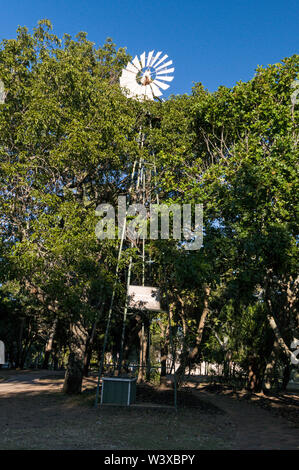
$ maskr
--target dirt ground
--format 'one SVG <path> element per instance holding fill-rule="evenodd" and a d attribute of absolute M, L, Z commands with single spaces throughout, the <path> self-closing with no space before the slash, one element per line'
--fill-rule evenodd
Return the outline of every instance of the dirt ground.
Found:
<path fill-rule="evenodd" d="M 94 404 L 96 377 L 91 377 L 84 380 L 83 392 L 80 396 L 69 397 L 62 394 L 63 372 L 47 371 L 24 371 L 20 372 L 0 370 L 0 391 L 0 449 L 100 449 L 111 450 L 134 449 L 153 450 L 240 449 L 299 449 L 299 394 L 291 393 L 280 396 L 265 397 L 261 394 L 249 398 L 245 392 L 234 393 L 232 390 L 209 386 L 195 381 L 189 382 L 178 397 L 178 413 L 172 407 L 172 390 L 158 391 L 151 387 L 139 387 L 137 394 L 137 405 L 133 407 L 102 406 L 95 409 Z"/>

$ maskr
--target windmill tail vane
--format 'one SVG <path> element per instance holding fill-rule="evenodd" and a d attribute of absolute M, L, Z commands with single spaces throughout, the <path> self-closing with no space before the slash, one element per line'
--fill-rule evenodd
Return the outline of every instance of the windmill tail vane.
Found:
<path fill-rule="evenodd" d="M 143 100 L 154 100 L 155 97 L 161 97 L 163 94 L 161 90 L 167 90 L 171 86 L 167 83 L 172 82 L 174 69 L 172 60 L 167 60 L 169 55 L 163 54 L 161 50 L 156 53 L 152 50 L 147 55 L 145 51 L 139 56 L 136 55 L 132 62 L 129 62 L 122 72 L 120 79 L 120 87 L 128 91 L 126 92 L 128 97 Z"/>

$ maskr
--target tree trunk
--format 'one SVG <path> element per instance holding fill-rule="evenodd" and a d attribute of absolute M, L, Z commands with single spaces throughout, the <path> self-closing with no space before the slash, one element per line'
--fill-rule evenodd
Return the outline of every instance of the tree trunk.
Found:
<path fill-rule="evenodd" d="M 260 364 L 259 358 L 255 356 L 251 356 L 248 371 L 248 379 L 247 388 L 250 392 L 255 393 L 257 393 L 261 391 L 262 387 L 264 367 L 263 368 Z"/>
<path fill-rule="evenodd" d="M 88 334 L 86 330 L 83 326 L 81 322 L 71 325 L 71 335 L 70 352 L 67 369 L 66 371 L 63 388 L 63 392 L 67 394 L 76 394 L 81 393 L 83 376 L 84 355 L 85 351 L 85 347 Z"/>
<path fill-rule="evenodd" d="M 17 368 L 21 368 L 22 362 L 22 356 L 23 342 L 23 338 L 25 322 L 25 318 L 21 318 L 20 323 L 19 335 L 17 345 L 17 350 L 15 366 L 17 370 Z"/>
<path fill-rule="evenodd" d="M 273 383 L 276 360 L 278 344 L 275 340 L 273 347 L 269 360 L 266 366 L 265 373 L 263 388 L 264 393 L 267 394 L 271 390 Z"/>
<path fill-rule="evenodd" d="M 140 383 L 145 381 L 145 367 L 147 347 L 147 342 L 145 333 L 144 328 L 144 324 L 143 322 L 140 330 L 138 334 L 139 338 L 140 347 L 139 358 L 139 363 L 140 365 L 138 373 L 137 383 Z"/>
<path fill-rule="evenodd" d="M 282 335 L 279 327 L 273 315 L 274 311 L 270 295 L 270 280 L 268 279 L 266 280 L 265 295 L 266 305 L 268 310 L 267 317 L 268 322 L 275 336 L 277 342 L 279 346 L 285 355 L 291 360 L 295 361 L 296 364 L 296 358 L 295 354 L 291 351 Z M 288 283 L 287 294 L 288 301 L 288 305 L 291 310 L 293 309 L 293 304 L 296 298 L 297 286 L 299 279 L 299 275 L 294 283 L 294 293 L 290 289 L 290 283 Z M 289 337 L 292 336 L 292 332 L 288 331 L 283 331 L 284 334 Z M 297 320 L 299 325 L 299 314 L 297 314 Z"/>
<path fill-rule="evenodd" d="M 208 301 L 210 293 L 210 287 L 206 285 L 204 287 L 204 305 L 201 317 L 200 318 L 197 330 L 197 333 L 194 346 L 189 353 L 187 352 L 181 356 L 181 363 L 176 373 L 178 386 L 180 384 L 184 375 L 187 364 L 193 364 L 195 361 L 198 354 L 200 345 L 202 340 L 205 323 L 209 310 L 208 305 Z"/>
<path fill-rule="evenodd" d="M 151 342 L 150 329 L 150 324 L 148 324 L 147 329 L 147 342 L 146 361 L 146 381 L 149 382 L 150 382 L 151 374 L 151 363 L 150 346 Z"/>
<path fill-rule="evenodd" d="M 231 367 L 232 353 L 230 350 L 226 350 L 225 353 L 224 357 L 223 372 L 225 379 L 229 379 L 231 375 Z"/>
<path fill-rule="evenodd" d="M 162 386 L 166 386 L 167 366 L 168 349 L 169 345 L 169 325 L 165 326 L 164 326 L 162 322 L 159 322 L 159 326 L 161 331 L 160 342 L 160 361 L 161 365 L 160 380 L 160 385 Z"/>
<path fill-rule="evenodd" d="M 287 361 L 286 361 L 283 373 L 282 387 L 282 391 L 285 391 L 290 379 L 291 370 L 291 366 L 289 362 Z"/>
<path fill-rule="evenodd" d="M 89 337 L 88 338 L 86 344 L 84 357 L 84 361 L 83 376 L 88 377 L 89 372 L 89 368 L 93 350 L 92 348 L 97 324 L 96 320 L 93 325 L 92 330 Z"/>
<path fill-rule="evenodd" d="M 56 350 L 53 355 L 53 368 L 54 370 L 58 370 L 59 368 L 59 360 Z"/>
<path fill-rule="evenodd" d="M 168 346 L 165 342 L 161 347 L 160 351 L 161 357 L 161 366 L 160 381 L 160 385 L 161 387 L 165 387 L 167 383 L 167 362 L 168 350 Z"/>
<path fill-rule="evenodd" d="M 83 375 L 84 377 L 88 377 L 89 375 L 89 371 L 90 363 L 92 355 L 92 349 L 91 345 L 88 345 L 87 351 L 85 353 L 84 358 Z"/>
<path fill-rule="evenodd" d="M 55 319 L 52 327 L 50 331 L 50 334 L 48 340 L 46 344 L 45 351 L 44 359 L 42 367 L 44 369 L 48 369 L 49 365 L 50 356 L 52 352 L 53 342 L 54 336 L 55 336 L 57 321 L 57 319 Z"/>

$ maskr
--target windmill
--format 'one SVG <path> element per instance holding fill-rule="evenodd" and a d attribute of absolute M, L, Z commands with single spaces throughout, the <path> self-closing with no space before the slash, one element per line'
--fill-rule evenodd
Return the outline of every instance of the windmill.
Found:
<path fill-rule="evenodd" d="M 172 82 L 174 69 L 172 60 L 168 60 L 168 54 L 163 54 L 161 50 L 156 53 L 153 50 L 148 53 L 144 52 L 138 57 L 137 55 L 122 71 L 120 79 L 120 85 L 129 98 L 134 98 L 140 101 L 153 100 L 162 96 L 162 90 L 166 90 L 170 87 L 169 83 Z M 159 300 L 160 296 L 159 289 L 151 287 L 144 286 L 144 274 L 143 279 L 142 286 L 127 285 L 127 295 L 129 298 L 128 307 L 133 308 L 139 303 L 140 310 L 156 311 L 160 309 L 160 304 Z M 144 257 L 144 238 L 143 241 L 143 266 L 145 262 Z M 141 166 L 141 162 L 139 162 L 139 167 Z"/>
<path fill-rule="evenodd" d="M 155 53 L 153 49 L 150 53 L 143 52 L 139 57 L 136 55 L 132 62 L 128 63 L 121 73 L 119 84 L 126 96 L 143 102 L 147 100 L 153 101 L 156 98 L 160 99 L 164 91 L 170 87 L 169 83 L 172 82 L 174 69 L 172 60 L 168 60 L 168 54 L 162 55 L 162 50 Z M 125 328 L 128 308 L 148 312 L 154 312 L 161 311 L 160 302 L 160 295 L 159 288 L 150 287 L 144 285 L 145 273 L 145 240 L 143 237 L 142 257 L 143 265 L 142 286 L 131 285 L 132 255 L 130 258 L 127 276 L 127 292 L 124 310 L 120 352 L 119 359 L 119 373 L 121 369 L 125 334 Z M 119 377 L 119 384 L 116 386 L 117 378 L 102 378 L 103 382 L 101 399 L 101 403 L 108 403 L 113 393 L 113 388 L 109 382 L 112 381 L 113 385 L 118 387 L 122 380 L 129 384 L 127 390 L 124 395 L 129 398 L 127 404 L 130 404 L 130 389 L 135 385 L 130 382 L 135 379 L 123 378 Z M 115 283 L 110 304 L 102 354 L 98 377 L 98 381 L 95 405 L 97 407 L 98 400 L 100 379 L 104 364 L 104 357 L 110 324 L 116 285 Z M 145 162 L 140 157 L 139 162 L 139 169 L 137 172 L 136 192 L 140 187 L 145 185 Z M 122 235 L 119 250 L 118 261 L 116 269 L 116 278 L 118 277 L 119 263 L 123 246 L 125 231 L 125 224 L 124 222 Z M 141 148 L 144 143 L 144 137 L 140 130 L 139 141 Z M 133 184 L 137 159 L 134 163 L 132 175 L 131 179 Z M 176 379 L 174 386 L 175 393 L 175 397 L 174 401 L 176 409 Z M 142 343 L 144 334 L 144 325 L 142 322 Z M 143 194 L 142 198 L 144 203 L 145 188 L 143 186 Z"/>
<path fill-rule="evenodd" d="M 161 89 L 165 91 L 169 88 L 170 84 L 167 84 L 173 80 L 173 75 L 174 69 L 172 60 L 168 60 L 168 55 L 166 54 L 161 57 L 162 53 L 160 50 L 155 54 L 153 50 L 147 54 L 144 51 L 138 58 L 137 54 L 131 63 L 130 61 L 122 71 L 120 79 L 120 87 L 128 90 L 128 97 L 140 100 L 153 100 L 162 96 Z"/>

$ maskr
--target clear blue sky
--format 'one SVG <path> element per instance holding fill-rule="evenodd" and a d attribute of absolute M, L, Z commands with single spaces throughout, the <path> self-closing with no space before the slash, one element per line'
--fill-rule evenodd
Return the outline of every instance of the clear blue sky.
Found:
<path fill-rule="evenodd" d="M 168 0 L 60 0 L 14 0 L 6 2 L 2 0 L 1 33 L 0 38 L 13 38 L 18 25 L 26 25 L 31 31 L 41 17 L 50 19 L 54 26 L 54 31 L 60 38 L 64 32 L 74 35 L 80 31 L 87 31 L 89 39 L 97 45 L 102 45 L 107 37 L 111 37 L 118 46 L 125 46 L 131 55 L 140 54 L 145 50 L 162 50 L 173 60 L 176 69 L 175 78 L 169 91 L 173 93 L 190 93 L 193 82 L 201 81 L 210 91 L 216 90 L 219 85 L 233 86 L 239 80 L 246 81 L 251 78 L 257 65 L 265 65 L 278 62 L 283 58 L 298 52 L 299 10 L 299 2 L 294 0 L 249 0 L 245 1 Z"/>

